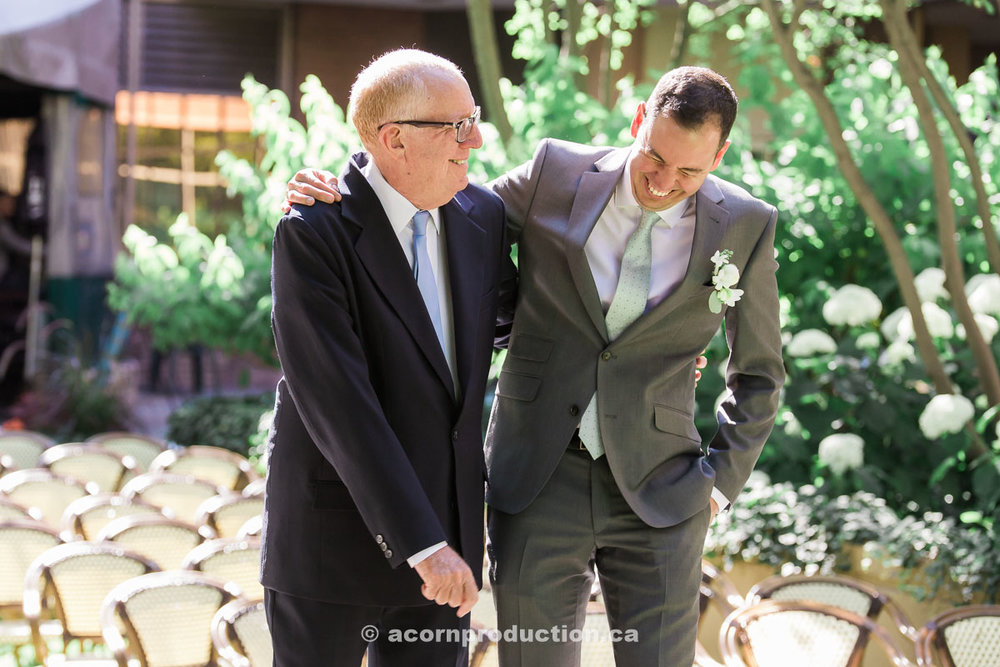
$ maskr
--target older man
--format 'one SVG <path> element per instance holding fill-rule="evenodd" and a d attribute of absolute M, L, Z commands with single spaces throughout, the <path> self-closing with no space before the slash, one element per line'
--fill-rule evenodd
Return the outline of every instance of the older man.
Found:
<path fill-rule="evenodd" d="M 351 92 L 351 117 L 366 150 L 352 158 L 340 181 L 344 199 L 335 204 L 292 209 L 276 228 L 273 258 L 273 328 L 282 369 L 270 442 L 262 570 L 266 606 L 277 666 L 358 666 L 367 647 L 371 666 L 458 665 L 468 662 L 463 633 L 480 584 L 483 558 L 484 465 L 481 432 L 481 415 L 499 294 L 513 285 L 513 268 L 505 257 L 503 205 L 495 195 L 468 183 L 466 159 L 482 142 L 477 125 L 479 110 L 460 71 L 451 62 L 418 50 L 402 50 L 383 55 L 359 74 Z"/>

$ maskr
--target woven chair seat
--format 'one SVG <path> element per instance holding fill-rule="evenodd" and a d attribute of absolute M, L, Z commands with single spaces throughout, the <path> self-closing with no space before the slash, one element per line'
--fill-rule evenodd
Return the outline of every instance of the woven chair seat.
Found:
<path fill-rule="evenodd" d="M 108 523 L 98 534 L 97 541 L 109 541 L 142 555 L 153 561 L 163 570 L 180 568 L 187 554 L 206 539 L 215 537 L 210 529 L 197 527 L 186 522 L 157 515 L 138 515 L 120 518 Z"/>
<path fill-rule="evenodd" d="M 5 431 L 0 434 L 0 454 L 6 455 L 11 465 L 16 469 L 27 469 L 36 467 L 40 456 L 43 451 L 54 444 L 53 440 L 42 434 L 30 431 Z"/>
<path fill-rule="evenodd" d="M 263 599 L 264 590 L 259 581 L 261 547 L 259 538 L 238 539 L 230 538 L 220 538 L 203 542 L 189 552 L 182 563 L 182 569 L 201 571 L 222 581 L 235 583 L 243 592 L 244 596 L 250 599 Z"/>
<path fill-rule="evenodd" d="M 260 496 L 245 497 L 236 493 L 229 493 L 210 498 L 203 502 L 197 511 L 196 524 L 209 526 L 221 537 L 236 537 L 241 527 L 250 519 L 255 516 L 262 515 L 264 508 L 264 499 Z"/>
<path fill-rule="evenodd" d="M 233 667 L 271 667 L 273 660 L 273 648 L 265 615 L 264 606 L 261 601 L 236 599 L 221 607 L 212 620 L 212 636 L 213 642 L 220 657 Z"/>
<path fill-rule="evenodd" d="M 137 472 L 148 471 L 150 465 L 157 455 L 165 451 L 166 445 L 162 441 L 145 435 L 126 432 L 106 432 L 89 437 L 86 442 L 98 444 L 105 449 L 121 456 L 130 456 L 135 462 Z"/>

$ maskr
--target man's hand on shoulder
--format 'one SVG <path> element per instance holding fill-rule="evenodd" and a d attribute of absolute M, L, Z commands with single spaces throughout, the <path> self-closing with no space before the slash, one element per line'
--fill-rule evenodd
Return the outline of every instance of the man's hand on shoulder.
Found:
<path fill-rule="evenodd" d="M 333 203 L 342 199 L 338 187 L 338 180 L 332 172 L 316 169 L 304 169 L 297 172 L 287 185 L 286 198 L 282 205 L 282 212 L 287 213 L 293 204 L 312 206 L 317 200 L 328 203 Z"/>
<path fill-rule="evenodd" d="M 478 599 L 478 592 L 473 574 L 465 561 L 450 546 L 445 546 L 416 565 L 415 569 L 423 581 L 422 593 L 427 599 L 435 601 L 438 605 L 447 605 L 457 609 L 457 616 L 462 617 L 469 613 Z"/>

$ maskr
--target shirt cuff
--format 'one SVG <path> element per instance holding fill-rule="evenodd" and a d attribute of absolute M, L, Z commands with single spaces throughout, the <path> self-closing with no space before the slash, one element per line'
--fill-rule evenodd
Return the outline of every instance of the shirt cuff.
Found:
<path fill-rule="evenodd" d="M 414 567 L 437 551 L 447 546 L 447 542 L 445 540 L 418 552 L 407 559 L 407 563 L 412 567 Z"/>
<path fill-rule="evenodd" d="M 713 487 L 711 499 L 715 500 L 720 512 L 728 509 L 730 505 L 730 502 L 726 496 L 717 488 Z"/>

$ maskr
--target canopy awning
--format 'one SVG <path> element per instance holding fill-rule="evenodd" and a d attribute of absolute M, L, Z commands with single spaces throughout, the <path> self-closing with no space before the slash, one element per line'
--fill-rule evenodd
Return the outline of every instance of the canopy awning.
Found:
<path fill-rule="evenodd" d="M 113 106 L 119 83 L 119 64 L 121 0 L 28 0 L 0 3 L 0 73 L 14 80 L 43 88 L 76 93 L 107 106 Z"/>

